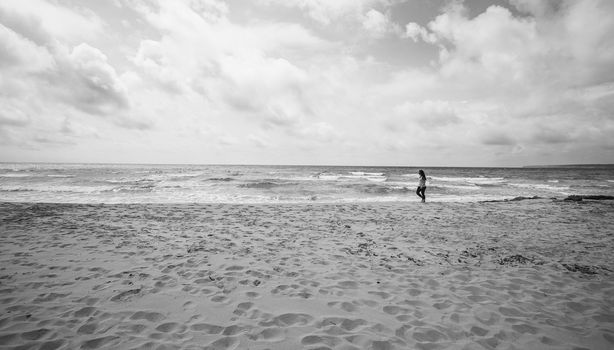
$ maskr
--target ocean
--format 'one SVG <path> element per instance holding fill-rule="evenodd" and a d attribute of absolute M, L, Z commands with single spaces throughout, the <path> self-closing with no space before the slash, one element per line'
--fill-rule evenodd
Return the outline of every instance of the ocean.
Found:
<path fill-rule="evenodd" d="M 415 194 L 419 169 L 424 169 L 427 175 L 427 202 L 474 202 L 496 200 L 507 200 L 519 197 L 564 198 L 570 195 L 614 195 L 614 166 L 527 167 L 523 168 L 418 167 L 306 166 L 201 165 L 150 165 L 93 164 L 0 163 L 0 202 L 98 203 L 342 203 L 365 202 L 416 202 L 420 200 Z"/>

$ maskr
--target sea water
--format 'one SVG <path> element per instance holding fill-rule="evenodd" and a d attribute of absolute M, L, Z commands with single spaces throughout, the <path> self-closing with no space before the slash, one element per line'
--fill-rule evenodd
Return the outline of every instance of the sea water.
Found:
<path fill-rule="evenodd" d="M 512 199 L 517 197 L 564 198 L 570 195 L 614 195 L 614 166 L 533 167 L 527 168 L 411 167 L 316 166 L 193 165 L 64 164 L 0 163 L 0 201 L 9 202 L 102 203 L 339 203 L 420 201 L 415 192 L 418 180 L 417 171 L 423 168 L 427 175 L 427 201 L 444 202 L 471 202 Z"/>

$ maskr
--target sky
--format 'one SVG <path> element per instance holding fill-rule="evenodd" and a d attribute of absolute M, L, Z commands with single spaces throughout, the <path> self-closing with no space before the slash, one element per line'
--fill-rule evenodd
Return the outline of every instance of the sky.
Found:
<path fill-rule="evenodd" d="M 435 166 L 514 166 L 547 164 L 614 163 L 614 0 L 531 1 L 527 0 L 478 1 L 426 0 L 107 0 L 1 0 L 0 5 L 0 162 L 60 162 L 208 164 L 265 164 Z"/>

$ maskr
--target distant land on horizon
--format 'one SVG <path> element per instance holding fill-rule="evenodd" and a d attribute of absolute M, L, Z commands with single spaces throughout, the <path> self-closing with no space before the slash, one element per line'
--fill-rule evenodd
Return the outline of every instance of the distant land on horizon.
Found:
<path fill-rule="evenodd" d="M 523 168 L 614 168 L 614 164 L 566 164 L 562 165 L 533 165 L 523 166 Z"/>

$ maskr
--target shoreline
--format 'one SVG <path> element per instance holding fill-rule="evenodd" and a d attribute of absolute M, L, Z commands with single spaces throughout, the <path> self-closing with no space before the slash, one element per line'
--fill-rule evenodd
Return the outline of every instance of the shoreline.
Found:
<path fill-rule="evenodd" d="M 173 206 L 196 206 L 201 205 L 205 206 L 216 205 L 282 205 L 294 206 L 323 205 L 395 205 L 422 204 L 419 199 L 409 198 L 406 200 L 395 200 L 366 198 L 361 200 L 353 199 L 348 199 L 344 201 L 329 201 L 316 199 L 312 200 L 292 201 L 288 200 L 281 201 L 227 202 L 165 202 L 161 201 L 157 202 L 127 202 L 123 201 L 113 202 L 102 202 L 97 199 L 87 202 L 66 201 L 64 202 L 40 201 L 25 201 L 21 200 L 11 201 L 4 199 L 0 199 L 0 204 L 30 204 L 59 205 L 146 205 Z M 427 198 L 427 203 L 446 204 L 464 204 L 487 203 L 530 201 L 555 202 L 566 201 L 580 201 L 584 200 L 593 201 L 614 201 L 614 196 L 602 194 L 571 194 L 558 197 L 526 196 L 504 196 L 493 199 L 480 199 L 472 198 L 452 200 L 448 198 L 444 197 Z"/>
<path fill-rule="evenodd" d="M 614 267 L 610 257 L 614 243 L 609 230 L 614 218 L 612 201 L 562 202 L 532 200 L 494 203 L 439 203 L 409 206 L 405 202 L 357 204 L 74 204 L 0 203 L 0 314 L 0 344 L 11 347 L 30 345 L 35 348 L 137 348 L 286 349 L 290 348 L 373 349 L 506 348 L 510 347 L 556 349 L 580 348 L 605 349 L 613 347 Z"/>

